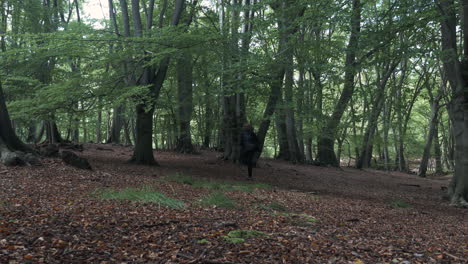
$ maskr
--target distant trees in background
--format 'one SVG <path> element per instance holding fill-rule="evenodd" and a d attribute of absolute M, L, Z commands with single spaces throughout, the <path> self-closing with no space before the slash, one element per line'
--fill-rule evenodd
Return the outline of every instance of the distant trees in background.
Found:
<path fill-rule="evenodd" d="M 200 147 L 220 149 L 224 159 L 236 162 L 239 157 L 239 136 L 242 125 L 248 121 L 256 127 L 263 149 L 262 156 L 281 158 L 292 162 L 405 171 L 415 170 L 424 178 L 428 172 L 455 172 L 450 194 L 454 203 L 466 203 L 468 180 L 468 104 L 464 70 L 466 62 L 465 15 L 468 11 L 468 1 L 438 0 L 433 1 L 387 0 L 372 1 L 352 0 L 339 1 L 273 0 L 269 1 L 247 0 L 174 0 L 108 0 L 108 19 L 100 22 L 100 27 L 84 15 L 82 1 L 48 0 L 2 0 L 0 6 L 1 68 L 2 98 L 7 104 L 10 116 L 1 120 L 0 146 L 11 151 L 24 147 L 4 138 L 13 131 L 24 142 L 33 143 L 71 141 L 136 145 L 132 161 L 141 164 L 157 164 L 152 149 L 174 149 L 183 153 L 196 153 Z M 11 123 L 11 132 L 5 132 L 8 126 L 4 122 Z"/>

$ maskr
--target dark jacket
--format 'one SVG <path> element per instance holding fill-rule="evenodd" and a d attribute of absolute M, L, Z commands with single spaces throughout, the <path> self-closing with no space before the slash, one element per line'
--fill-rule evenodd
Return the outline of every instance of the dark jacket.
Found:
<path fill-rule="evenodd" d="M 254 156 L 255 152 L 260 152 L 259 141 L 255 133 L 250 131 L 243 131 L 240 136 L 240 144 L 241 148 L 240 155 L 240 161 L 244 164 L 248 165 L 254 163 Z"/>

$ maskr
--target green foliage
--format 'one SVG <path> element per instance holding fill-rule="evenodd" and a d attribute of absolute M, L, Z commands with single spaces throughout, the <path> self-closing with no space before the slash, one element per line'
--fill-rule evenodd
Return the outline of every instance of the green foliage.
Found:
<path fill-rule="evenodd" d="M 80 140 L 96 141 L 97 113 L 101 113 L 100 126 L 112 119 L 113 107 L 122 105 L 126 106 L 125 121 L 129 127 L 135 128 L 134 105 L 144 103 L 148 110 L 155 106 L 155 126 L 154 137 L 159 147 L 173 147 L 177 136 L 177 85 L 179 80 L 174 65 L 176 59 L 186 52 L 191 53 L 193 60 L 193 110 L 191 130 L 193 142 L 200 145 L 206 135 L 211 136 L 211 147 L 216 144 L 214 138 L 223 128 L 221 97 L 241 93 L 245 96 L 246 118 L 257 127 L 263 121 L 279 57 L 278 50 L 284 33 L 278 23 L 282 18 L 300 26 L 287 43 L 294 52 L 294 71 L 295 81 L 292 101 L 281 100 L 280 105 L 292 107 L 299 129 L 304 139 L 311 138 L 313 158 L 317 155 L 317 139 L 325 133 L 324 128 L 333 112 L 344 83 L 345 52 L 350 34 L 351 4 L 324 0 L 311 1 L 299 0 L 282 12 L 273 10 L 274 1 L 260 1 L 250 6 L 256 15 L 249 19 L 252 32 L 243 33 L 244 19 L 239 19 L 238 34 L 234 34 L 233 11 L 245 11 L 247 7 L 240 4 L 224 6 L 226 14 L 223 27 L 220 23 L 218 8 L 206 1 L 198 1 L 198 6 L 187 5 L 180 26 L 168 26 L 172 16 L 162 16 L 163 27 L 157 27 L 159 16 L 155 16 L 152 29 L 144 31 L 143 37 L 123 37 L 122 16 L 118 1 L 114 1 L 120 35 L 116 35 L 111 21 L 90 19 L 83 15 L 81 22 L 76 21 L 76 12 L 73 8 L 70 21 L 63 21 L 59 16 L 62 12 L 67 20 L 69 6 L 65 0 L 57 0 L 57 7 L 43 5 L 37 1 L 8 0 L 3 3 L 9 10 L 5 14 L 0 73 L 9 111 L 20 136 L 25 139 L 32 124 L 37 126 L 40 121 L 54 118 L 62 135 L 69 135 L 73 120 L 79 120 Z M 383 166 L 381 159 L 374 163 L 381 167 L 393 167 L 399 138 L 403 141 L 406 160 L 419 159 L 426 141 L 429 104 L 428 88 L 436 91 L 442 80 L 439 70 L 439 57 L 448 56 L 440 51 L 440 31 L 438 10 L 426 1 L 362 1 L 362 21 L 356 53 L 358 67 L 355 80 L 356 85 L 350 104 L 333 136 L 339 137 L 341 157 L 353 161 L 361 150 L 368 120 L 386 63 L 393 60 L 400 62 L 388 80 L 381 112 L 372 142 L 374 157 L 382 156 L 383 149 L 388 150 L 387 164 Z M 139 85 L 145 67 L 156 72 L 161 61 L 169 56 L 171 60 L 159 98 L 155 98 L 152 85 Z M 252 192 L 257 188 L 265 187 L 249 184 L 205 181 L 200 179 L 189 179 L 185 184 L 216 190 Z M 265 141 L 262 157 L 273 157 L 278 151 L 278 132 L 272 124 Z M 441 107 L 439 136 L 444 137 L 442 149 L 450 149 L 448 116 L 446 109 Z M 195 10 L 193 22 L 188 28 L 185 23 L 187 10 Z M 303 17 L 288 17 L 302 6 L 305 11 Z M 148 9 L 148 1 L 141 1 L 141 13 Z M 167 13 L 174 8 L 174 2 L 168 2 Z M 251 41 L 248 47 L 242 47 L 245 40 Z M 156 5 L 155 14 L 160 12 L 161 5 Z M 405 125 L 406 114 L 411 111 L 411 115 Z M 148 21 L 142 19 L 144 29 Z M 412 109 L 412 98 L 417 98 Z"/>
<path fill-rule="evenodd" d="M 319 221 L 315 218 L 307 214 L 303 213 L 301 214 L 296 214 L 293 216 L 298 216 L 302 218 L 308 222 L 313 223 L 315 223 Z"/>
<path fill-rule="evenodd" d="M 197 243 L 200 244 L 207 244 L 210 242 L 206 239 L 200 239 L 202 240 L 198 240 Z"/>
<path fill-rule="evenodd" d="M 411 206 L 410 204 L 404 201 L 399 200 L 395 200 L 390 202 L 390 205 L 395 208 L 410 208 Z"/>
<path fill-rule="evenodd" d="M 240 243 L 245 242 L 246 239 L 262 237 L 265 237 L 269 235 L 267 234 L 259 231 L 253 230 L 234 230 L 229 232 L 227 236 L 223 236 L 224 239 L 231 243 Z"/>
<path fill-rule="evenodd" d="M 200 201 L 201 204 L 207 206 L 213 206 L 221 208 L 229 209 L 233 209 L 237 207 L 236 206 L 235 202 L 223 193 L 221 192 L 214 192 L 202 198 Z"/>
<path fill-rule="evenodd" d="M 234 244 L 241 243 L 245 242 L 245 239 L 241 238 L 234 237 L 224 236 L 222 237 L 227 240 L 229 242 Z"/>
<path fill-rule="evenodd" d="M 98 196 L 102 199 L 111 200 L 127 200 L 131 201 L 140 202 L 156 203 L 162 206 L 175 209 L 181 209 L 185 208 L 185 204 L 181 201 L 174 199 L 170 198 L 159 192 L 150 189 L 150 188 L 145 187 L 140 189 L 134 188 L 128 188 L 121 190 L 105 189 L 97 192 Z"/>

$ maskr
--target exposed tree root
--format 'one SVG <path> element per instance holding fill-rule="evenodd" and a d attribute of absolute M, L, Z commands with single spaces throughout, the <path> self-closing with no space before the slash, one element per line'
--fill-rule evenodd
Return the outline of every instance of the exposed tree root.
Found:
<path fill-rule="evenodd" d="M 458 194 L 454 194 L 451 199 L 451 203 L 450 203 L 452 206 L 464 208 L 468 208 L 468 201 L 460 195 Z"/>
<path fill-rule="evenodd" d="M 11 151 L 1 140 L 0 142 L 0 162 L 7 166 L 25 166 L 23 165 L 32 166 L 37 166 L 41 165 L 39 158 L 35 155 L 36 154 L 19 151 Z"/>

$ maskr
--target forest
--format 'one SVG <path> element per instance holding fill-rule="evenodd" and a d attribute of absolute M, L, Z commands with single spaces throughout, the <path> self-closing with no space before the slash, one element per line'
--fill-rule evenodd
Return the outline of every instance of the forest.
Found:
<path fill-rule="evenodd" d="M 113 263 L 117 262 L 198 263 L 466 263 L 466 209 L 468 205 L 468 0 L 82 0 L 0 0 L 0 256 L 0 262 L 13 263 Z M 254 182 L 245 182 L 240 134 L 247 123 L 253 125 L 261 152 L 255 154 Z M 397 232 L 383 242 L 371 234 Z M 390 227 L 377 226 L 378 219 L 389 219 Z M 118 242 L 112 242 L 112 232 L 119 232 Z M 150 237 L 167 240 L 153 245 Z M 248 204 L 242 208 L 232 200 Z M 418 232 L 422 221 L 428 226 Z M 182 233 L 197 234 L 188 239 Z M 436 232 L 440 238 L 427 238 Z M 367 221 L 364 211 L 372 212 Z"/>

